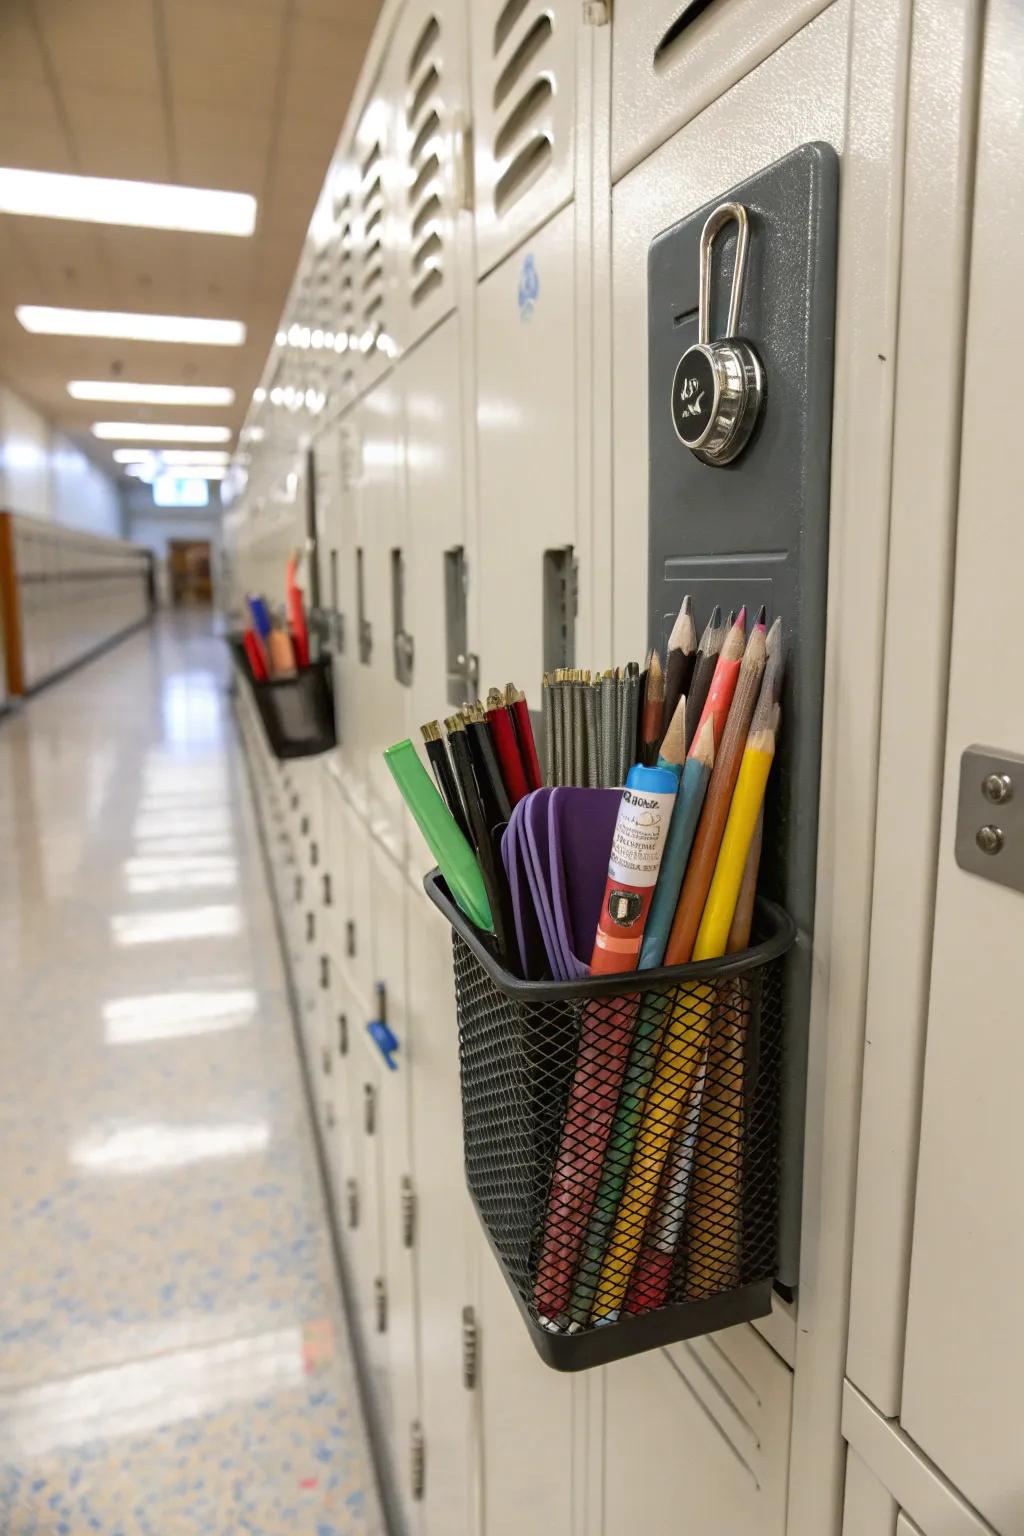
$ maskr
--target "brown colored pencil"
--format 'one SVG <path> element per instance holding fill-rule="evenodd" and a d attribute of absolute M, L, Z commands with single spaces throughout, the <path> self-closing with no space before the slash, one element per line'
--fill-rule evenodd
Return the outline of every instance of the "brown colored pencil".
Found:
<path fill-rule="evenodd" d="M 690 595 L 685 595 L 668 640 L 665 679 L 664 721 L 666 729 L 674 717 L 679 698 L 689 693 L 696 659 L 697 645 L 697 635 L 692 613 L 692 601 Z"/>
<path fill-rule="evenodd" d="M 751 723 L 767 708 L 766 724 L 770 724 L 781 676 L 782 660 L 781 621 L 777 620 L 766 640 L 763 628 L 755 625 L 745 652 L 725 730 L 716 757 L 667 946 L 664 963 L 670 965 L 689 963 L 710 886 Z"/>
<path fill-rule="evenodd" d="M 659 743 L 662 737 L 665 694 L 665 675 L 657 649 L 651 651 L 648 661 L 643 701 L 642 724 L 642 761 L 649 767 L 656 763 Z"/>
<path fill-rule="evenodd" d="M 728 631 L 722 620 L 721 607 L 716 605 L 701 638 L 695 662 L 691 684 L 687 692 L 688 704 L 688 747 L 692 742 L 711 684 L 717 664 L 717 659 Z"/>

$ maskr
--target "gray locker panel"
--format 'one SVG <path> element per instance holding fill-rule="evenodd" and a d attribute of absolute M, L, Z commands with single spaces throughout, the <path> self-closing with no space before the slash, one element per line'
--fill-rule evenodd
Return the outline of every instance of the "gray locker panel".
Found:
<path fill-rule="evenodd" d="M 782 616 L 787 654 L 779 760 L 770 782 L 768 827 L 774 832 L 763 853 L 762 888 L 789 909 L 799 932 L 787 969 L 787 1034 L 783 1094 L 779 1280 L 791 1288 L 797 1280 L 807 1025 L 810 993 L 826 602 L 838 175 L 838 158 L 829 145 L 809 143 L 732 189 L 656 237 L 649 254 L 649 642 L 663 648 L 683 594 L 692 592 L 699 628 L 717 601 L 727 610 L 765 602 L 769 620 Z M 704 465 L 677 439 L 670 412 L 672 383 L 679 358 L 696 339 L 700 234 L 708 213 L 722 201 L 740 201 L 749 213 L 751 236 L 739 333 L 754 346 L 766 373 L 762 416 L 745 451 L 725 468 Z M 711 335 L 722 335 L 732 278 L 735 225 L 715 240 Z"/>

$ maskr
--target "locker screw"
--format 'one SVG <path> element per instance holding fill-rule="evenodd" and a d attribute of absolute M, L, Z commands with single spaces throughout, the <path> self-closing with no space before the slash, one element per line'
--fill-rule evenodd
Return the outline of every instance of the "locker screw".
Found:
<path fill-rule="evenodd" d="M 993 804 L 1003 804 L 1012 798 L 1013 790 L 1013 782 L 1008 774 L 991 773 L 984 779 L 982 789 L 986 798 Z"/>
<path fill-rule="evenodd" d="M 1002 829 L 990 824 L 979 829 L 976 835 L 976 844 L 981 851 L 989 855 L 995 855 L 1001 851 L 1004 841 Z"/>

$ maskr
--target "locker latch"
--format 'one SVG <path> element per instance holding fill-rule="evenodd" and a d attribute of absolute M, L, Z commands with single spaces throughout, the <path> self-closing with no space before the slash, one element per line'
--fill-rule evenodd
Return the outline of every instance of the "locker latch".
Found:
<path fill-rule="evenodd" d="M 477 1379 L 478 1339 L 475 1311 L 472 1305 L 465 1305 L 462 1310 L 462 1370 L 463 1384 L 466 1390 L 475 1390 Z"/>
<path fill-rule="evenodd" d="M 673 424 L 677 437 L 703 462 L 716 467 L 734 460 L 746 446 L 760 413 L 764 390 L 763 368 L 751 345 L 737 336 L 749 242 L 749 220 L 744 205 L 731 202 L 719 205 L 707 218 L 700 239 L 698 341 L 683 354 L 673 376 L 670 404 Z M 710 264 L 715 237 L 733 221 L 737 227 L 736 253 L 725 338 L 710 339 L 712 273 Z"/>
<path fill-rule="evenodd" d="M 415 1419 L 410 1426 L 410 1486 L 411 1498 L 415 1501 L 423 1500 L 425 1489 L 425 1442 L 421 1422 Z"/>
<path fill-rule="evenodd" d="M 962 754 L 954 856 L 961 869 L 1019 891 L 1024 891 L 1024 756 L 1006 751 L 1000 752 L 972 744 Z"/>

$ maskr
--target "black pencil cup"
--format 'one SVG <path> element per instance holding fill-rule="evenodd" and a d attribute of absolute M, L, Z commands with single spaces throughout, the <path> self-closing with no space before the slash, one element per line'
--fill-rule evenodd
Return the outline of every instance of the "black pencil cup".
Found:
<path fill-rule="evenodd" d="M 286 677 L 260 681 L 253 677 L 243 645 L 234 637 L 230 642 L 237 668 L 245 678 L 252 692 L 271 750 L 278 759 L 304 758 L 324 752 L 337 745 L 330 656 L 324 656 Z"/>
<path fill-rule="evenodd" d="M 434 870 L 424 886 L 452 927 L 466 1174 L 470 1194 L 489 1241 L 541 1358 L 558 1371 L 583 1369 L 768 1314 L 775 1268 L 778 1176 L 779 1079 L 783 1017 L 781 958 L 795 938 L 792 920 L 773 903 L 758 901 L 752 948 L 720 960 L 572 983 L 521 982 L 498 963 Z"/>

